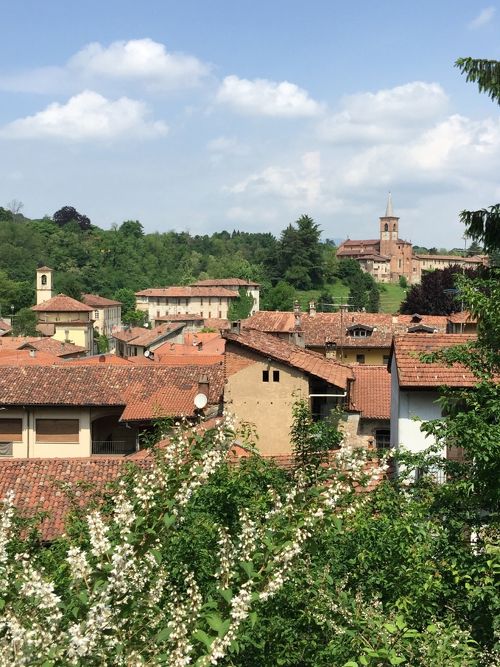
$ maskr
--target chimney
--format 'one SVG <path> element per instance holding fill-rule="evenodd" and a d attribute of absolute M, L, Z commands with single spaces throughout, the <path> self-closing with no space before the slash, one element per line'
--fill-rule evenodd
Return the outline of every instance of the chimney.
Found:
<path fill-rule="evenodd" d="M 202 375 L 199 377 L 198 384 L 198 393 L 201 393 L 207 396 L 208 399 L 209 393 L 209 383 L 208 376 L 206 375 Z"/>
<path fill-rule="evenodd" d="M 29 355 L 31 358 L 35 358 L 36 356 L 36 350 L 34 349 L 30 349 L 29 351 Z"/>
<path fill-rule="evenodd" d="M 100 355 L 99 358 L 99 363 L 104 363 L 106 360 L 105 355 Z"/>
<path fill-rule="evenodd" d="M 294 325 L 296 329 L 300 329 L 301 327 L 301 312 L 300 305 L 299 301 L 295 300 L 293 306 L 293 310 L 295 322 Z"/>
<path fill-rule="evenodd" d="M 314 300 L 311 300 L 309 303 L 309 314 L 311 317 L 315 317 L 316 313 L 316 304 Z"/>
<path fill-rule="evenodd" d="M 231 322 L 231 332 L 236 334 L 239 335 L 241 330 L 241 322 L 240 320 L 236 320 L 236 321 Z"/>
<path fill-rule="evenodd" d="M 197 348 L 198 352 L 201 352 L 203 348 L 203 342 L 201 341 L 200 340 L 197 344 Z"/>

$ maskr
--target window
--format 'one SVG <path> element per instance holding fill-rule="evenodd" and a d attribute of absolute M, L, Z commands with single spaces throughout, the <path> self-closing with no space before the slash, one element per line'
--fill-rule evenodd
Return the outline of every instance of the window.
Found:
<path fill-rule="evenodd" d="M 219 310 L 218 315 L 219 319 L 222 319 L 222 311 Z"/>
<path fill-rule="evenodd" d="M 0 441 L 4 442 L 7 441 L 18 442 L 22 441 L 22 419 L 10 419 L 6 418 L 4 419 L 0 419 Z"/>
<path fill-rule="evenodd" d="M 363 354 L 357 354 L 356 357 L 356 363 L 361 364 L 365 364 L 365 355 Z"/>
<path fill-rule="evenodd" d="M 280 371 L 278 370 L 273 370 L 273 382 L 279 382 L 280 380 Z"/>
<path fill-rule="evenodd" d="M 389 228 L 388 225 L 388 223 L 385 223 L 384 227 L 384 231 L 387 232 Z"/>
<path fill-rule="evenodd" d="M 262 381 L 265 382 L 269 382 L 269 370 L 263 370 L 262 373 Z"/>
<path fill-rule="evenodd" d="M 211 305 L 211 297 L 209 297 L 208 300 L 208 305 Z"/>
<path fill-rule="evenodd" d="M 41 284 L 43 285 L 47 285 L 47 277 L 44 273 L 41 277 Z"/>
<path fill-rule="evenodd" d="M 390 429 L 377 429 L 375 432 L 375 441 L 377 449 L 388 449 L 390 446 Z"/>
<path fill-rule="evenodd" d="M 200 305 L 202 305 L 203 307 L 204 301 L 203 297 L 202 296 L 200 299 Z"/>
<path fill-rule="evenodd" d="M 79 443 L 79 419 L 36 419 L 36 441 L 41 443 L 45 442 L 54 443 L 58 442 L 65 443 Z"/>
<path fill-rule="evenodd" d="M 99 311 L 97 310 L 95 311 L 94 312 L 94 319 L 99 319 Z"/>

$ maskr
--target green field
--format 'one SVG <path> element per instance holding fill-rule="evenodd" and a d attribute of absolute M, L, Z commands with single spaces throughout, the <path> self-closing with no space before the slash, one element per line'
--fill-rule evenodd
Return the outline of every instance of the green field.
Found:
<path fill-rule="evenodd" d="M 349 288 L 339 281 L 331 284 L 326 284 L 322 290 L 297 291 L 297 297 L 303 311 L 308 310 L 308 305 L 311 300 L 317 301 L 320 294 L 326 290 L 332 294 L 334 303 L 338 304 L 347 303 L 347 299 L 349 292 Z M 405 297 L 405 290 L 397 284 L 386 284 L 381 285 L 380 300 L 380 312 L 389 313 L 394 313 L 398 311 L 401 303 Z"/>

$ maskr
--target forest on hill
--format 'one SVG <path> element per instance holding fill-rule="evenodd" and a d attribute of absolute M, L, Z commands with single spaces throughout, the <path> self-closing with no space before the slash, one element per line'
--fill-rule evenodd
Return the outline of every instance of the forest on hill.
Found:
<path fill-rule="evenodd" d="M 55 290 L 77 298 L 83 293 L 96 293 L 109 298 L 121 298 L 143 288 L 187 284 L 199 279 L 233 277 L 254 280 L 262 284 L 261 307 L 265 309 L 291 309 L 295 298 L 309 290 L 316 290 L 326 307 L 331 300 L 328 286 L 338 284 L 350 293 L 352 304 L 374 311 L 378 310 L 379 291 L 371 277 L 362 273 L 355 261 L 336 260 L 336 246 L 331 240 L 321 241 L 321 227 L 306 215 L 288 225 L 277 238 L 270 233 L 250 233 L 242 231 L 224 231 L 202 236 L 173 231 L 145 233 L 140 221 L 128 220 L 107 230 L 91 224 L 88 217 L 67 205 L 50 217 L 34 220 L 0 207 L 0 309 L 4 316 L 34 304 L 34 279 L 37 266 L 47 265 L 55 270 Z"/>

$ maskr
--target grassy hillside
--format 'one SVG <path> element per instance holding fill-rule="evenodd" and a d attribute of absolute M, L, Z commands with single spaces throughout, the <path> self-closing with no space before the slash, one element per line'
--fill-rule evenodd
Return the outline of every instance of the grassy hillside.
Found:
<path fill-rule="evenodd" d="M 297 298 L 301 305 L 302 310 L 307 310 L 309 302 L 313 300 L 317 302 L 320 294 L 326 290 L 332 294 L 334 303 L 347 303 L 347 299 L 349 292 L 349 288 L 340 281 L 334 283 L 328 284 L 321 290 L 297 291 Z M 380 300 L 380 312 L 389 313 L 393 313 L 398 311 L 401 303 L 405 297 L 405 290 L 396 284 L 381 285 Z"/>

